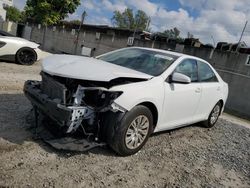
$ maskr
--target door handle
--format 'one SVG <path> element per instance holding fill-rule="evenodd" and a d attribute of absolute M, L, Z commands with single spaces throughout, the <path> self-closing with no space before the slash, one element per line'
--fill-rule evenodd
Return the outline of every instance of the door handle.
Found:
<path fill-rule="evenodd" d="M 196 93 L 200 93 L 201 92 L 201 88 L 196 88 L 195 91 Z"/>
<path fill-rule="evenodd" d="M 222 89 L 219 87 L 217 87 L 217 91 L 220 91 Z"/>

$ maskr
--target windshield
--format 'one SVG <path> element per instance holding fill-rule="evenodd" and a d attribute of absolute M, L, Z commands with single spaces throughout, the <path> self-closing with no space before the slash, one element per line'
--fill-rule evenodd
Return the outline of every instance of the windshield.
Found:
<path fill-rule="evenodd" d="M 128 48 L 112 52 L 98 57 L 98 59 L 114 64 L 118 65 L 135 70 L 141 72 L 154 76 L 157 76 L 164 72 L 178 57 L 176 56 L 165 53 L 143 49 L 135 48 Z"/>

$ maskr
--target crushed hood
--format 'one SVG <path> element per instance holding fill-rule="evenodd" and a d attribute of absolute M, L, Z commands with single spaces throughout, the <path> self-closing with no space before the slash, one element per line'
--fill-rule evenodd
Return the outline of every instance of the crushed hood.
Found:
<path fill-rule="evenodd" d="M 134 78 L 149 79 L 153 76 L 143 73 L 127 68 L 100 60 L 93 58 L 85 57 L 81 56 L 65 55 L 54 55 L 49 57 L 48 57 L 43 60 L 42 69 L 45 72 L 52 75 L 64 77 L 84 80 L 103 81 L 107 82 L 112 80 L 116 78 Z"/>

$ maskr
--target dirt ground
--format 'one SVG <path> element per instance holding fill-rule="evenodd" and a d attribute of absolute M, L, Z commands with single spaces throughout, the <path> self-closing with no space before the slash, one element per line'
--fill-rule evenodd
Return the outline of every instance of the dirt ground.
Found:
<path fill-rule="evenodd" d="M 242 121 L 238 120 L 231 116 L 223 116 L 214 128 L 208 129 L 195 125 L 154 135 L 149 140 L 145 146 L 138 154 L 127 157 L 120 157 L 116 155 L 108 148 L 98 148 L 86 153 L 80 153 L 61 151 L 55 150 L 40 140 L 34 139 L 30 122 L 27 116 L 30 112 L 31 106 L 29 102 L 24 96 L 22 92 L 23 82 L 28 79 L 40 79 L 39 73 L 41 68 L 40 63 L 30 66 L 23 66 L 10 63 L 0 63 L 0 187 L 151 187 L 250 187 L 250 124 L 246 121 L 241 125 Z"/>

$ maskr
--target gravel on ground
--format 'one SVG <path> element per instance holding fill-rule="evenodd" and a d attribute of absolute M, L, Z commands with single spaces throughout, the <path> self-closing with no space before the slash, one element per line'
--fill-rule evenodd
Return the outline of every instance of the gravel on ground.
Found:
<path fill-rule="evenodd" d="M 40 79 L 40 64 L 39 62 L 32 66 L 23 66 L 10 63 L 0 63 L 0 187 L 99 187 L 201 187 L 250 187 L 250 130 L 247 122 L 245 127 L 238 121 L 233 121 L 225 116 L 219 120 L 215 127 L 208 129 L 202 127 L 198 124 L 179 129 L 156 134 L 151 136 L 144 148 L 135 155 L 127 157 L 118 157 L 109 147 L 95 149 L 85 153 L 81 152 L 73 152 L 59 151 L 52 148 L 40 140 L 34 138 L 31 120 L 27 118 L 31 112 L 31 105 L 23 94 L 22 89 L 24 81 L 28 79 Z"/>

